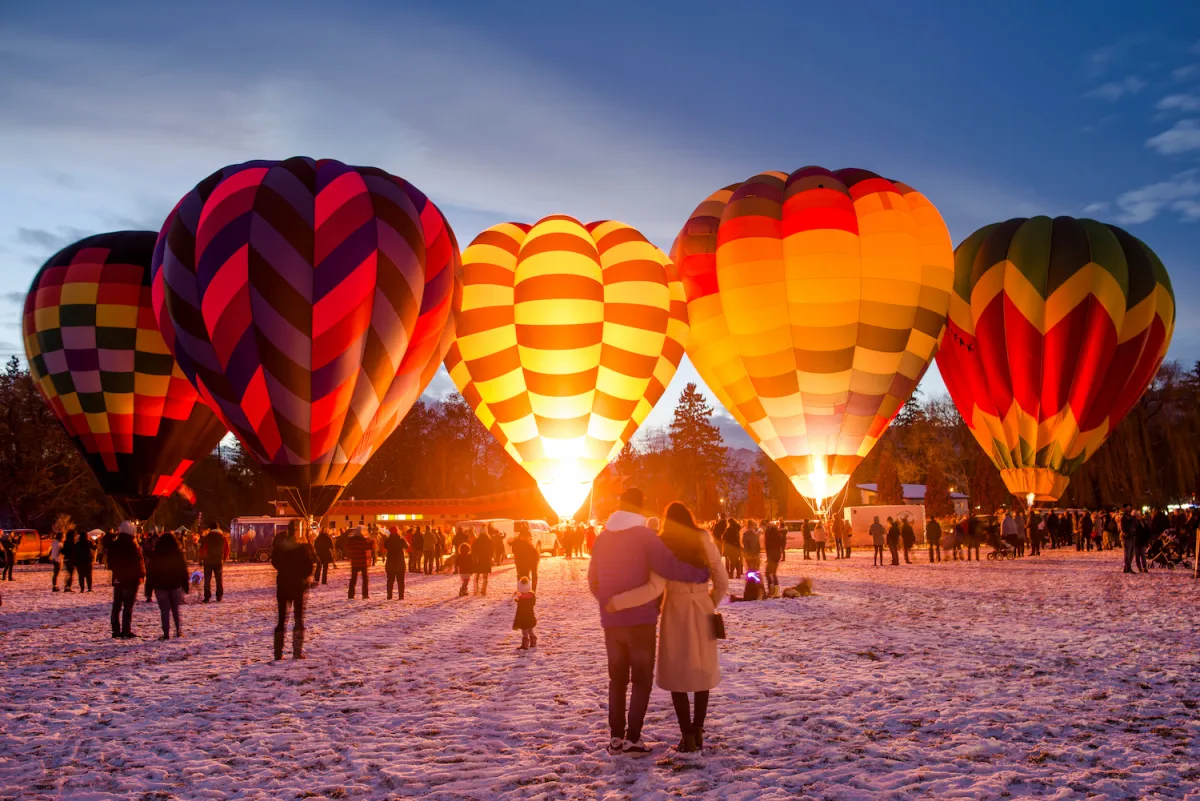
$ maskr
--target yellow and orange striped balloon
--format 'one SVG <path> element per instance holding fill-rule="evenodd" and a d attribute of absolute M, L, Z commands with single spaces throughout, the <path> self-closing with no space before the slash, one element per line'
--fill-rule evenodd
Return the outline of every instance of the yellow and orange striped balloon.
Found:
<path fill-rule="evenodd" d="M 595 477 L 627 443 L 664 392 L 683 355 L 689 328 L 683 288 L 672 262 L 633 227 L 612 220 L 582 224 L 571 217 L 555 215 L 531 225 L 504 222 L 481 233 L 463 253 L 463 286 L 454 303 L 455 340 L 444 362 L 452 378 L 481 421 L 512 456 L 537 482 L 558 516 L 567 518 L 581 506 Z"/>

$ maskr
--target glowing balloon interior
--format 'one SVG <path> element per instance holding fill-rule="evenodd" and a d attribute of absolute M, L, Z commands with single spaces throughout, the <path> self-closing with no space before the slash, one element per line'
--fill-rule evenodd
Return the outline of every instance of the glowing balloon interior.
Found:
<path fill-rule="evenodd" d="M 780 466 L 799 492 L 817 505 L 843 490 L 853 472 L 912 393 L 936 351 L 945 326 L 953 276 L 952 242 L 936 208 L 919 191 L 864 170 L 808 167 L 790 174 L 769 171 L 718 191 L 698 206 L 676 238 L 671 254 L 683 279 L 691 327 L 687 348 L 690 359 L 710 389 L 761 448 Z"/>
<path fill-rule="evenodd" d="M 688 328 L 683 289 L 670 260 L 635 229 L 613 220 L 583 224 L 567 216 L 550 216 L 531 226 L 507 222 L 482 232 L 463 253 L 463 286 L 454 303 L 455 340 L 444 362 L 457 387 L 498 442 L 532 476 L 559 518 L 569 518 L 585 500 L 594 479 L 628 442 L 663 393 L 683 355 Z"/>

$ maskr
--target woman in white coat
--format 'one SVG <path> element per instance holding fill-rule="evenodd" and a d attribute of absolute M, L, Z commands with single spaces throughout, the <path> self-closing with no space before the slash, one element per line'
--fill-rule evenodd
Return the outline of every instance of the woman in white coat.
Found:
<path fill-rule="evenodd" d="M 694 752 L 702 748 L 709 693 L 720 681 L 716 639 L 713 627 L 714 611 L 728 590 L 728 578 L 713 538 L 696 525 L 688 509 L 682 503 L 673 503 L 667 508 L 660 537 L 679 560 L 710 569 L 710 581 L 703 583 L 668 581 L 652 573 L 648 584 L 613 597 L 609 604 L 612 611 L 638 606 L 663 594 L 656 669 L 656 682 L 659 687 L 670 692 L 681 731 L 680 752 Z M 694 692 L 694 708 L 689 696 Z"/>

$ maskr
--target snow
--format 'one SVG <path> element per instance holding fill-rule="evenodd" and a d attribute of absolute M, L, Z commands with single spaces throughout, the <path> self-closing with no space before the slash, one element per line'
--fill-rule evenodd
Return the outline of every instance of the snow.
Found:
<path fill-rule="evenodd" d="M 1200 798 L 1200 641 L 1195 620 L 1200 584 L 1181 571 L 1122 576 L 1118 553 L 1084 554 L 1059 550 L 1013 562 L 926 565 L 872 568 L 869 553 L 815 564 L 791 552 L 781 572 L 785 587 L 801 575 L 813 577 L 817 596 L 724 606 L 729 639 L 720 645 L 724 681 L 713 693 L 703 756 L 675 756 L 676 728 L 667 693 L 655 689 L 645 731 L 655 753 L 643 759 L 606 756 L 606 674 L 596 608 L 586 590 L 586 560 L 544 559 L 538 605 L 540 648 L 531 656 L 518 656 L 510 594 L 516 582 L 510 564 L 493 573 L 490 596 L 458 598 L 456 576 L 410 576 L 406 601 L 385 601 L 382 566 L 373 570 L 371 600 L 346 600 L 347 567 L 332 572 L 331 585 L 310 594 L 307 661 L 269 662 L 275 614 L 271 568 L 238 564 L 227 569 L 225 602 L 184 607 L 185 639 L 159 643 L 157 606 L 139 601 L 133 626 L 147 639 L 126 643 L 108 638 L 108 573 L 97 567 L 94 594 L 51 595 L 46 568 L 18 567 L 16 584 L 1 584 L 0 631 L 0 799 L 193 799 L 394 798 L 474 799 L 1115 798 Z"/>

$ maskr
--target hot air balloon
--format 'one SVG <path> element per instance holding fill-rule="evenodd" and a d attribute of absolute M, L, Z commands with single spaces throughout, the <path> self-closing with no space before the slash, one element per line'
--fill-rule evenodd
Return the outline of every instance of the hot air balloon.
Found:
<path fill-rule="evenodd" d="M 179 202 L 160 233 L 154 261 L 154 307 L 166 339 L 185 374 L 302 515 L 320 519 L 377 448 L 393 432 L 428 383 L 445 353 L 444 333 L 459 268 L 459 252 L 453 233 L 439 209 L 411 184 L 376 168 L 348 166 L 336 161 L 294 158 L 283 161 L 256 161 L 227 167 L 209 176 Z"/>
<path fill-rule="evenodd" d="M 548 216 L 532 226 L 508 222 L 483 231 L 463 253 L 463 284 L 455 303 L 456 340 L 444 363 L 462 394 L 501 445 L 537 482 L 545 498 L 561 519 L 578 511 L 597 475 L 622 449 L 658 401 L 682 359 L 688 326 L 682 286 L 669 259 L 632 227 L 612 220 L 583 224 L 568 216 Z"/>
<path fill-rule="evenodd" d="M 1010 491 L 1029 500 L 1057 500 L 1066 488 L 1071 474 L 1096 451 L 1145 391 L 1167 353 L 1175 320 L 1174 296 L 1166 270 L 1151 248 L 1120 228 L 1088 219 L 1035 217 L 988 225 L 969 236 L 955 251 L 955 280 L 946 341 L 937 358 L 940 372 L 963 419 L 996 466 Z"/>
<path fill-rule="evenodd" d="M 24 343 L 32 377 L 42 395 L 94 473 L 100 485 L 129 519 L 148 519 L 160 499 L 177 490 L 188 467 L 214 449 L 227 430 L 196 393 L 169 352 L 157 326 L 151 305 L 150 266 L 156 239 L 155 231 L 125 231 L 88 237 L 56 253 L 37 273 L 25 302 L 23 318 Z"/>
<path fill-rule="evenodd" d="M 788 476 L 798 491 L 818 507 L 840 491 L 913 391 L 937 349 L 944 328 L 953 276 L 951 238 L 938 212 L 924 196 L 909 187 L 864 170 L 807 167 L 792 173 L 766 172 L 716 192 L 697 207 L 677 237 L 671 253 L 684 283 L 691 326 L 687 352 L 701 377 L 738 422 Z"/>

